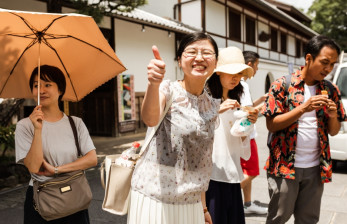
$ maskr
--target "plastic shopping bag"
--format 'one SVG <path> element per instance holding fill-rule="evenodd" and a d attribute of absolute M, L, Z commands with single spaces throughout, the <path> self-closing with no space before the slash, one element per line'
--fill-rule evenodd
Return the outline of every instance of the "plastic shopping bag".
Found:
<path fill-rule="evenodd" d="M 234 136 L 239 137 L 244 136 L 248 136 L 254 129 L 254 124 L 249 121 L 247 117 L 248 116 L 248 112 L 247 111 L 239 110 L 234 112 L 234 115 L 237 119 L 234 123 L 230 131 L 230 133 Z"/>

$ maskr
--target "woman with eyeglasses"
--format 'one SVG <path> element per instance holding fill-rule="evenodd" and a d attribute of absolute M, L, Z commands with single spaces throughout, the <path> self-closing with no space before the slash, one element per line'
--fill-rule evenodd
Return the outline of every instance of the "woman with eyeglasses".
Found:
<path fill-rule="evenodd" d="M 152 47 L 154 58 L 150 62 L 147 68 L 148 78 L 148 86 L 142 106 L 142 119 L 150 127 L 157 126 L 166 104 L 172 99 L 172 103 L 156 133 L 142 157 L 137 163 L 132 179 L 131 198 L 127 224 L 191 224 L 212 223 L 211 218 L 206 208 L 205 195 L 208 185 L 212 168 L 212 155 L 213 137 L 220 101 L 211 97 L 204 88 L 205 81 L 213 72 L 216 66 L 218 54 L 218 48 L 214 40 L 208 35 L 201 32 L 186 35 L 182 40 L 177 52 L 178 63 L 184 74 L 184 79 L 175 81 L 164 80 L 165 70 L 165 63 L 161 58 L 157 47 Z"/>

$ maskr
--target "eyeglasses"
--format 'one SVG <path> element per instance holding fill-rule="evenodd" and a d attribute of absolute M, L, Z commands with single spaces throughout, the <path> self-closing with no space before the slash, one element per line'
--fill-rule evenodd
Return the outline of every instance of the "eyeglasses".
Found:
<path fill-rule="evenodd" d="M 186 57 L 197 57 L 199 53 L 204 59 L 210 59 L 214 57 L 215 56 L 215 52 L 214 52 L 210 50 L 204 49 L 200 50 L 192 48 L 190 49 L 186 49 L 184 52 Z"/>

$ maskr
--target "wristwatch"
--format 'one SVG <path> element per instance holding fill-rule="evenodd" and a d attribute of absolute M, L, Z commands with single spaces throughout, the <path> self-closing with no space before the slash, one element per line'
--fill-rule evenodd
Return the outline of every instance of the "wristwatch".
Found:
<path fill-rule="evenodd" d="M 54 167 L 54 174 L 57 175 L 58 173 L 58 167 Z"/>

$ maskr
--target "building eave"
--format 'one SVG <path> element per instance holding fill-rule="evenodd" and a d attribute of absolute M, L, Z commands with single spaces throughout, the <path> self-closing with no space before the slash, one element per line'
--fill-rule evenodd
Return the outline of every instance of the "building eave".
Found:
<path fill-rule="evenodd" d="M 271 4 L 275 5 L 277 8 L 286 12 L 286 11 L 293 14 L 298 17 L 304 21 L 308 23 L 311 23 L 312 21 L 312 19 L 307 16 L 307 15 L 302 12 L 297 8 L 291 5 L 286 4 L 282 2 L 280 2 L 276 0 L 265 0 Z"/>
<path fill-rule="evenodd" d="M 108 16 L 110 16 L 114 18 L 145 25 L 156 28 L 169 31 L 186 34 L 188 33 L 192 33 L 197 31 L 201 31 L 201 29 L 187 25 L 177 21 L 161 17 L 150 13 L 140 9 L 135 8 L 135 9 L 130 12 L 123 12 L 115 10 L 110 13 L 108 13 Z"/>
<path fill-rule="evenodd" d="M 254 7 L 255 7 L 270 14 L 280 21 L 293 27 L 299 30 L 303 33 L 311 37 L 318 35 L 320 35 L 318 33 L 311 29 L 295 19 L 279 9 L 276 6 L 269 3 L 264 0 L 244 0 L 242 1 L 246 2 Z"/>

